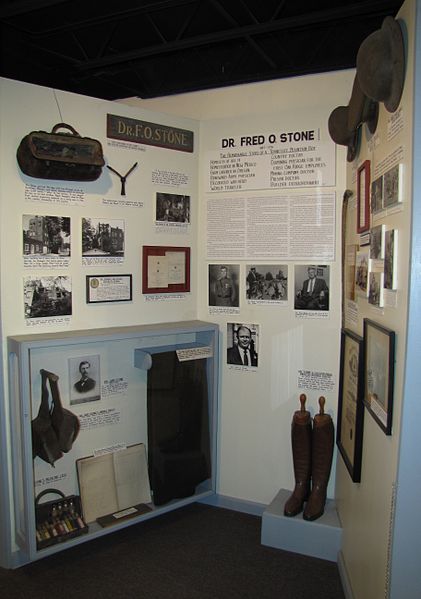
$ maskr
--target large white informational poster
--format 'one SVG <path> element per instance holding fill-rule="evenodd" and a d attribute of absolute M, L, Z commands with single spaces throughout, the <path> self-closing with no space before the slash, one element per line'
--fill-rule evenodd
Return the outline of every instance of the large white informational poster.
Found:
<path fill-rule="evenodd" d="M 208 152 L 206 164 L 207 172 L 207 192 L 217 192 L 250 191 L 260 189 L 288 189 L 300 187 L 331 186 L 335 185 L 335 145 L 328 141 L 321 141 L 321 130 L 319 126 L 308 130 L 277 133 L 270 133 L 222 138 L 220 143 L 221 149 Z"/>
<path fill-rule="evenodd" d="M 250 195 L 246 197 L 208 196 L 207 203 L 207 259 L 262 259 L 266 258 L 294 260 L 331 261 L 335 260 L 335 192 L 325 192 L 315 191 L 297 195 L 287 195 L 275 194 L 268 196 Z"/>

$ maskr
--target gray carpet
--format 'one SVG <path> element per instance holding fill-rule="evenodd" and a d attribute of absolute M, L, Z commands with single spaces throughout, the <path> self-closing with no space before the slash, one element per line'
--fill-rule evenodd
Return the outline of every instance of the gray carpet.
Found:
<path fill-rule="evenodd" d="M 13 571 L 0 570 L 0 596 L 9 599 L 75 599 L 79 598 L 124 599 L 130 598 L 143 599 L 344 599 L 337 567 L 335 563 L 265 547 L 260 544 L 260 518 L 220 508 L 199 504 L 193 504 L 172 512 L 59 553 Z"/>

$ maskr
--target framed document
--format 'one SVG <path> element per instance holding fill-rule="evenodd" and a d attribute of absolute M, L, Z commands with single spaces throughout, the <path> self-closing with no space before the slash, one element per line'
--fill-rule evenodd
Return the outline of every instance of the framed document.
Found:
<path fill-rule="evenodd" d="M 393 391 L 394 384 L 395 336 L 394 332 L 365 317 L 364 324 L 365 382 L 364 402 L 366 407 L 386 435 L 391 435 L 392 423 Z"/>
<path fill-rule="evenodd" d="M 132 301 L 132 274 L 127 274 L 123 275 L 86 275 L 86 299 L 87 303 L 117 302 L 128 301 Z"/>
<path fill-rule="evenodd" d="M 366 160 L 358 169 L 357 174 L 357 233 L 363 233 L 369 230 L 370 226 L 370 204 L 369 200 L 370 196 L 370 161 Z"/>
<path fill-rule="evenodd" d="M 340 378 L 339 389 L 337 429 L 336 443 L 351 477 L 353 482 L 360 482 L 361 474 L 364 405 L 363 403 L 364 383 L 363 338 L 346 329 L 342 329 L 341 338 Z"/>
<path fill-rule="evenodd" d="M 142 267 L 143 265 L 142 288 L 143 294 L 177 293 L 190 291 L 190 247 L 154 246 L 143 246 Z"/>

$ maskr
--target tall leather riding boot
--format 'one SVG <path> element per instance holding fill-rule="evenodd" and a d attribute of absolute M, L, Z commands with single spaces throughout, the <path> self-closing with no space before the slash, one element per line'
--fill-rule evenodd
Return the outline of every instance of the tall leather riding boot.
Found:
<path fill-rule="evenodd" d="M 300 410 L 295 412 L 293 418 L 291 428 L 291 434 L 294 474 L 295 478 L 295 487 L 293 492 L 284 505 L 284 515 L 290 517 L 294 516 L 302 511 L 304 502 L 308 498 L 310 491 L 311 459 L 311 453 L 312 431 L 310 413 L 305 410 L 306 397 L 303 393 L 300 397 L 301 406 Z"/>
<path fill-rule="evenodd" d="M 310 521 L 319 518 L 324 512 L 327 488 L 331 469 L 334 443 L 334 428 L 332 420 L 330 416 L 324 413 L 325 398 L 320 396 L 319 400 L 320 410 L 319 414 L 314 416 L 313 423 L 312 458 L 312 488 L 310 496 L 303 513 L 303 519 Z"/>

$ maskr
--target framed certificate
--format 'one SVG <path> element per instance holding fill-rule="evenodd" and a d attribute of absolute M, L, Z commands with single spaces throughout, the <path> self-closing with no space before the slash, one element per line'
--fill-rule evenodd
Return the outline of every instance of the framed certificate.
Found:
<path fill-rule="evenodd" d="M 392 427 L 392 417 L 394 382 L 395 338 L 394 332 L 365 317 L 364 324 L 365 382 L 364 403 L 371 415 L 386 435 L 391 435 Z"/>
<path fill-rule="evenodd" d="M 190 247 L 154 246 L 143 246 L 142 267 L 143 265 L 142 288 L 143 294 L 177 293 L 190 291 Z"/>
<path fill-rule="evenodd" d="M 353 482 L 360 482 L 361 474 L 364 405 L 363 403 L 364 383 L 363 338 L 344 328 L 341 333 L 341 351 L 337 430 L 336 443 L 351 477 Z"/>
<path fill-rule="evenodd" d="M 86 275 L 86 299 L 87 303 L 117 302 L 132 301 L 132 274 L 119 275 Z"/>

